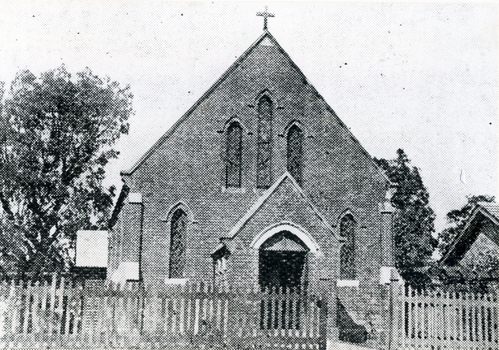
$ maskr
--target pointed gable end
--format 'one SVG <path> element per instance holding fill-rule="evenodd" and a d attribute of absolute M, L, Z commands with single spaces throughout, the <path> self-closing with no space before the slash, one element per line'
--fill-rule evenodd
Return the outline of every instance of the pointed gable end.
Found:
<path fill-rule="evenodd" d="M 262 211 L 266 204 L 271 201 L 274 197 L 278 197 L 281 192 L 287 197 L 286 204 L 280 198 L 276 198 L 278 202 L 283 203 L 284 207 L 270 206 L 272 211 L 276 212 L 277 216 L 284 217 L 289 214 L 288 219 L 292 217 L 285 205 L 292 200 L 300 203 L 300 211 L 305 212 L 307 209 L 311 215 L 315 217 L 323 228 L 331 233 L 331 235 L 341 242 L 345 239 L 340 237 L 316 207 L 305 194 L 299 185 L 288 172 L 285 172 L 250 208 L 246 213 L 236 224 L 227 235 L 220 239 L 233 239 L 241 232 L 258 212 Z M 269 222 L 270 226 L 273 224 Z"/>
<path fill-rule="evenodd" d="M 254 50 L 259 47 L 275 47 L 283 56 L 288 63 L 298 74 L 303 82 L 307 84 L 318 99 L 324 102 L 326 108 L 359 148 L 361 152 L 367 159 L 384 181 L 389 185 L 390 182 L 386 175 L 375 163 L 372 158 L 356 138 L 339 118 L 334 111 L 309 81 L 300 69 L 286 52 L 279 44 L 269 31 L 265 30 L 263 34 L 226 70 L 222 75 L 195 103 L 185 114 L 181 116 L 167 132 L 129 169 L 121 171 L 121 176 L 131 175 L 159 148 L 196 109 L 214 93 L 217 89 L 237 68 L 241 66 Z"/>

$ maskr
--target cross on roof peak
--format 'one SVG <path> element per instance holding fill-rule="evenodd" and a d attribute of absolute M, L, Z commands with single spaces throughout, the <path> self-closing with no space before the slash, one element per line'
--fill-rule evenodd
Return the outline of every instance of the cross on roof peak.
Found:
<path fill-rule="evenodd" d="M 265 6 L 265 11 L 263 12 L 257 12 L 256 16 L 260 16 L 264 17 L 264 25 L 263 29 L 266 30 L 267 30 L 267 25 L 268 17 L 274 17 L 276 16 L 272 13 L 270 13 L 268 12 L 268 8 L 269 7 Z"/>

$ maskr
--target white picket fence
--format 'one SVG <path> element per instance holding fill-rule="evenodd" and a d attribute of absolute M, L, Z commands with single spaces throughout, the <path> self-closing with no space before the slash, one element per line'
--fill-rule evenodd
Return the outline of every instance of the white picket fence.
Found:
<path fill-rule="evenodd" d="M 392 349 L 432 349 L 436 350 L 445 349 L 498 350 L 498 313 L 497 290 L 485 293 L 462 290 L 452 290 L 440 288 L 413 289 L 409 286 L 393 282 L 392 289 L 393 316 L 392 331 Z"/>
<path fill-rule="evenodd" d="M 229 288 L 215 289 L 209 284 L 145 286 L 138 283 L 127 283 L 122 285 L 98 283 L 92 286 L 72 283 L 66 280 L 54 278 L 51 282 L 14 284 L 0 284 L 0 300 L 7 311 L 4 315 L 4 333 L 0 340 L 0 348 L 121 348 L 125 347 L 197 349 L 201 347 L 213 348 L 272 349 L 279 347 L 304 347 L 308 349 L 324 348 L 324 330 L 320 328 L 320 319 L 326 317 L 326 308 L 320 297 L 281 290 L 262 291 L 258 289 L 240 290 Z"/>

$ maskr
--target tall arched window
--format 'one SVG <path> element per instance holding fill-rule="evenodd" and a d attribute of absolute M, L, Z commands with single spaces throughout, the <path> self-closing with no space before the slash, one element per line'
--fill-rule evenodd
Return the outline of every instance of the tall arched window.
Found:
<path fill-rule="evenodd" d="M 184 278 L 184 274 L 186 259 L 186 244 L 187 222 L 187 214 L 181 209 L 177 209 L 173 214 L 171 218 L 170 252 L 169 269 L 169 278 Z"/>
<path fill-rule="evenodd" d="M 351 280 L 355 279 L 355 241 L 354 243 L 355 228 L 356 222 L 351 214 L 347 214 L 342 217 L 340 224 L 340 235 L 347 239 L 343 245 L 340 250 L 340 278 L 343 279 Z"/>
<path fill-rule="evenodd" d="M 287 170 L 300 185 L 302 185 L 302 170 L 303 158 L 302 154 L 303 140 L 303 132 L 297 125 L 293 125 L 288 131 L 287 140 Z"/>
<path fill-rule="evenodd" d="M 241 187 L 241 176 L 242 154 L 242 128 L 237 122 L 233 122 L 227 129 L 226 142 L 226 187 Z"/>
<path fill-rule="evenodd" d="M 257 167 L 257 188 L 268 188 L 271 184 L 271 169 L 272 139 L 272 102 L 268 96 L 264 96 L 259 100 L 258 107 L 258 144 Z"/>

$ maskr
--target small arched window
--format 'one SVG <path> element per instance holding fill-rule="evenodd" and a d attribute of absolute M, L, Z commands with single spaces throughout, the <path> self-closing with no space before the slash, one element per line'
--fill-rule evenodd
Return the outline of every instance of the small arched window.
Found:
<path fill-rule="evenodd" d="M 272 102 L 268 96 L 262 96 L 259 101 L 258 106 L 258 143 L 257 166 L 257 188 L 268 188 L 271 184 L 271 166 L 272 144 Z"/>
<path fill-rule="evenodd" d="M 233 122 L 228 128 L 226 134 L 226 187 L 241 187 L 241 177 L 242 155 L 242 128 L 239 123 Z"/>
<path fill-rule="evenodd" d="M 355 220 L 351 214 L 347 214 L 342 217 L 340 224 L 340 235 L 347 239 L 343 245 L 340 250 L 340 279 L 352 280 L 355 279 L 356 274 L 355 271 L 355 243 L 354 239 L 355 233 Z"/>
<path fill-rule="evenodd" d="M 187 221 L 187 214 L 181 209 L 177 209 L 171 217 L 170 253 L 169 266 L 169 278 L 184 278 L 184 273 L 186 262 L 186 245 Z"/>
<path fill-rule="evenodd" d="M 300 185 L 302 185 L 302 178 L 303 156 L 302 152 L 303 150 L 303 132 L 297 125 L 293 125 L 288 131 L 287 140 L 287 170 Z"/>

